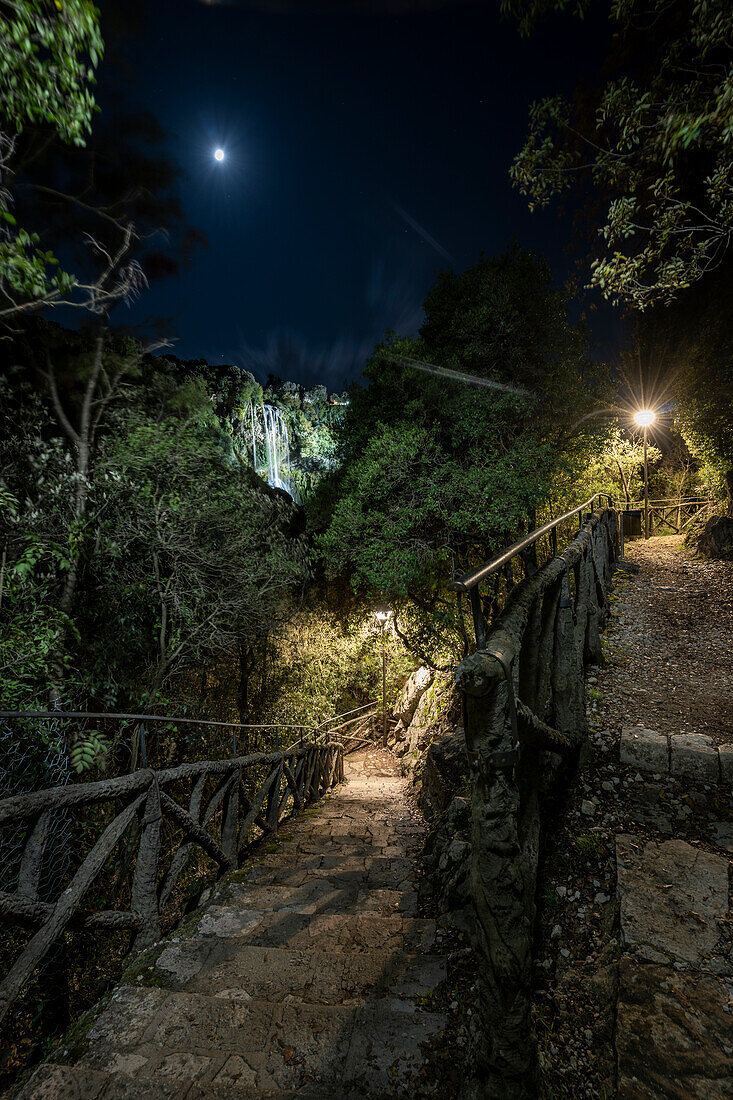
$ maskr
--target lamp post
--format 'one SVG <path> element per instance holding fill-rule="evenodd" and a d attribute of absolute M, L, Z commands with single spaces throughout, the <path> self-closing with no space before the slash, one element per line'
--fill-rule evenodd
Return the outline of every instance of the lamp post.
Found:
<path fill-rule="evenodd" d="M 655 411 L 647 409 L 641 409 L 634 414 L 634 420 L 643 430 L 644 462 L 644 537 L 647 541 L 649 537 L 649 514 L 648 491 L 648 466 L 647 462 L 648 430 L 649 426 L 653 424 L 655 419 Z"/>
<path fill-rule="evenodd" d="M 387 748 L 387 721 L 386 698 L 386 635 L 387 625 L 392 613 L 388 608 L 380 608 L 375 613 L 375 617 L 381 624 L 382 630 L 381 634 L 382 644 L 382 739 L 383 747 Z"/>

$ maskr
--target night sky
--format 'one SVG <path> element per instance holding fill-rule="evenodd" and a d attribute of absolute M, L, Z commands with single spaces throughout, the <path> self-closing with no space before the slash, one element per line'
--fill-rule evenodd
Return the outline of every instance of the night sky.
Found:
<path fill-rule="evenodd" d="M 573 263 L 565 251 L 572 227 L 553 210 L 530 215 L 523 199 L 511 188 L 507 170 L 524 137 L 530 101 L 547 93 L 572 90 L 579 78 L 593 78 L 604 54 L 605 28 L 557 18 L 527 41 L 498 16 L 498 1 L 376 0 L 372 3 L 202 2 L 198 0 L 156 0 L 145 5 L 145 23 L 125 48 L 135 67 L 127 97 L 155 114 L 168 133 L 168 151 L 186 170 L 182 192 L 187 219 L 207 236 L 208 243 L 177 278 L 154 283 L 126 320 L 141 322 L 149 313 L 166 316 L 176 355 L 249 366 L 263 379 L 269 373 L 336 388 L 359 373 L 368 352 L 389 327 L 407 335 L 420 327 L 422 298 L 438 268 L 461 270 L 480 257 L 504 249 L 512 238 L 549 256 L 558 279 L 565 278 Z M 105 67 L 100 72 L 100 102 L 105 103 Z M 226 151 L 221 165 L 213 157 L 217 146 Z"/>

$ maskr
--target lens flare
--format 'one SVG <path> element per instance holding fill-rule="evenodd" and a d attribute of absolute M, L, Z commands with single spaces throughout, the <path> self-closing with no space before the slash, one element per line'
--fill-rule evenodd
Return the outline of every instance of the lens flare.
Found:
<path fill-rule="evenodd" d="M 214 158 L 219 162 L 223 162 L 225 155 L 223 149 L 217 148 L 214 153 Z"/>

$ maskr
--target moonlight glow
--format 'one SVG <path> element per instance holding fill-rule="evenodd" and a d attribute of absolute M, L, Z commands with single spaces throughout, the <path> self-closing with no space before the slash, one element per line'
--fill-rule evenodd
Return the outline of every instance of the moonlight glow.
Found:
<path fill-rule="evenodd" d="M 214 153 L 214 158 L 215 156 L 216 161 L 221 162 L 224 160 L 225 155 L 223 149 L 217 148 Z"/>

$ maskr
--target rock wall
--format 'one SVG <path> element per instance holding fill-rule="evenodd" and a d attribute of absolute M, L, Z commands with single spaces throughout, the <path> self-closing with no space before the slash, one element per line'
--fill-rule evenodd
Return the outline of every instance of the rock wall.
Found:
<path fill-rule="evenodd" d="M 393 708 L 395 723 L 387 745 L 402 761 L 403 772 L 410 776 L 421 808 L 431 825 L 424 851 L 423 866 L 426 873 L 421 888 L 421 894 L 435 902 L 445 925 L 468 930 L 470 923 L 470 901 L 469 886 L 471 813 L 469 771 L 459 701 L 452 675 L 420 667 L 413 673 L 405 684 Z"/>
<path fill-rule="evenodd" d="M 404 686 L 393 708 L 394 725 L 388 739 L 388 747 L 402 760 L 403 772 L 416 778 L 420 776 L 423 755 L 432 741 L 455 729 L 458 721 L 458 704 L 452 677 L 449 673 L 440 673 L 421 667 L 412 674 Z"/>

